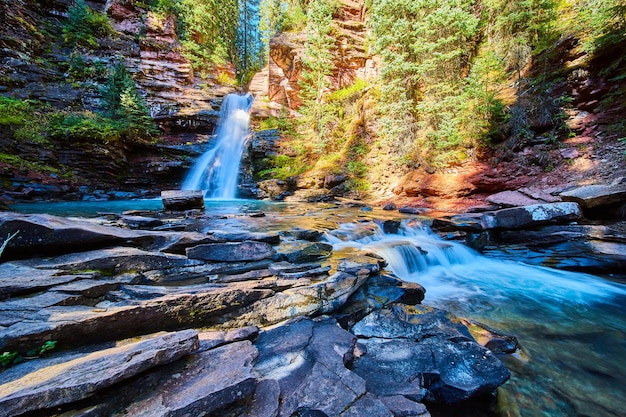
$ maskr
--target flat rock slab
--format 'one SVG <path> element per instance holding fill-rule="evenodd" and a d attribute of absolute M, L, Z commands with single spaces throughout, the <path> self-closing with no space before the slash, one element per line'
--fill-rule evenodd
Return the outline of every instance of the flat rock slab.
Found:
<path fill-rule="evenodd" d="M 162 334 L 141 341 L 99 351 L 80 356 L 58 357 L 53 360 L 37 360 L 18 365 L 0 374 L 0 416 L 7 417 L 34 410 L 41 410 L 87 398 L 97 391 L 129 378 L 153 367 L 172 362 L 198 349 L 197 331 L 191 330 L 178 332 Z"/>
<path fill-rule="evenodd" d="M 46 269 L 42 270 L 18 263 L 7 262 L 0 264 L 0 299 L 12 296 L 29 293 L 40 290 L 46 289 L 56 285 L 68 283 L 83 278 L 93 278 L 96 274 L 92 273 L 80 274 L 74 274 L 66 273 L 60 269 Z"/>
<path fill-rule="evenodd" d="M 227 243 L 217 243 L 200 245 L 186 249 L 187 256 L 191 259 L 198 259 L 207 261 L 226 262 L 258 261 L 272 258 L 275 252 L 272 246 L 268 243 L 256 241 L 243 241 L 245 242 Z"/>
<path fill-rule="evenodd" d="M 564 223 L 579 220 L 582 216 L 582 212 L 579 205 L 573 202 L 559 202 L 561 203 L 538 204 L 527 206 L 510 208 L 484 213 L 481 217 L 481 224 L 484 229 L 505 229 L 528 228 L 549 223 Z"/>
<path fill-rule="evenodd" d="M 537 199 L 533 198 L 526 195 L 519 191 L 504 191 L 488 196 L 486 200 L 489 203 L 505 207 L 512 207 L 532 205 L 537 204 L 542 202 Z"/>
<path fill-rule="evenodd" d="M 179 211 L 184 211 L 194 209 L 204 209 L 205 206 L 204 201 L 204 193 L 200 190 L 166 190 L 161 192 L 161 197 L 163 205 L 166 210 Z"/>
<path fill-rule="evenodd" d="M 175 378 L 169 379 L 162 385 L 156 386 L 154 391 L 147 392 L 133 404 L 115 416 L 142 416 L 149 417 L 172 416 L 195 416 L 206 415 L 227 405 L 250 396 L 254 391 L 256 384 L 256 379 L 252 371 L 252 361 L 257 357 L 258 351 L 248 340 L 234 343 L 196 354 L 190 357 L 183 371 Z"/>
<path fill-rule="evenodd" d="M 134 300 L 94 307 L 84 306 L 54 306 L 44 308 L 9 326 L 0 333 L 0 350 L 5 351 L 19 350 L 21 352 L 40 345 L 49 340 L 57 340 L 61 345 L 78 346 L 93 343 L 112 341 L 163 330 L 175 330 L 191 326 L 198 327 L 221 323 L 228 314 L 238 315 L 239 311 L 259 300 L 274 294 L 271 290 L 236 288 L 206 288 L 202 290 L 174 293 L 145 301 Z"/>
<path fill-rule="evenodd" d="M 280 236 L 278 232 L 260 232 L 238 231 L 227 231 L 213 230 L 206 233 L 217 239 L 230 242 L 259 241 L 274 244 L 280 243 Z"/>
<path fill-rule="evenodd" d="M 576 202 L 586 209 L 608 205 L 618 204 L 626 202 L 626 184 L 620 183 L 609 185 L 592 185 L 580 187 L 560 193 L 560 197 L 565 201 Z"/>
<path fill-rule="evenodd" d="M 65 218 L 43 214 L 23 214 L 11 212 L 0 212 L 0 237 L 19 232 L 8 244 L 2 258 L 9 259 L 31 257 L 38 253 L 45 254 L 61 254 L 100 248 L 117 244 L 132 242 L 148 246 L 167 239 L 163 234 L 150 231 L 138 231 L 109 226 L 105 226 L 92 222 Z"/>

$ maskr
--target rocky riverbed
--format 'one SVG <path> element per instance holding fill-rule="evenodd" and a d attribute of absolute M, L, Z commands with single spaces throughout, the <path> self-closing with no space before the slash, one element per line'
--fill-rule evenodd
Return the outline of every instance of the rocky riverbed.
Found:
<path fill-rule="evenodd" d="M 369 207 L 353 208 L 350 217 L 335 204 L 276 217 L 257 211 L 225 216 L 202 211 L 170 212 L 164 211 L 101 215 L 96 218 L 68 218 L 40 214 L 0 213 L 0 237 L 19 233 L 8 242 L 0 262 L 0 349 L 7 366 L 0 374 L 0 416 L 77 415 L 83 416 L 116 415 L 315 416 L 427 416 L 433 404 L 456 404 L 491 393 L 510 377 L 500 358 L 520 349 L 516 340 L 474 323 L 468 328 L 468 322 L 447 312 L 421 304 L 426 290 L 420 284 L 401 281 L 386 269 L 385 261 L 373 253 L 348 249 L 336 250 L 322 238 L 330 230 L 339 236 L 342 221 L 357 222 L 366 235 L 380 228 L 390 230 L 418 215 L 389 210 L 372 212 Z M 423 221 L 449 238 L 462 238 L 488 249 L 511 233 L 528 235 L 552 227 L 554 238 L 543 247 L 563 241 L 575 229 L 577 242 L 594 242 L 586 248 L 601 257 L 610 245 L 611 254 L 602 265 L 617 272 L 624 264 L 624 238 L 618 226 L 586 224 L 584 203 L 566 201 L 492 210 L 488 212 Z M 311 210 L 317 211 L 315 219 L 306 220 Z M 279 229 L 270 225 L 283 220 Z"/>

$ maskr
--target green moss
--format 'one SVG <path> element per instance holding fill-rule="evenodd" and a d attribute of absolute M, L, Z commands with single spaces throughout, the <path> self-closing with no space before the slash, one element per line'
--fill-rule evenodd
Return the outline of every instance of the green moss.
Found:
<path fill-rule="evenodd" d="M 21 170 L 25 170 L 35 172 L 46 173 L 58 175 L 63 175 L 60 169 L 47 165 L 37 161 L 30 161 L 19 156 L 5 153 L 0 153 L 0 162 L 7 165 Z"/>

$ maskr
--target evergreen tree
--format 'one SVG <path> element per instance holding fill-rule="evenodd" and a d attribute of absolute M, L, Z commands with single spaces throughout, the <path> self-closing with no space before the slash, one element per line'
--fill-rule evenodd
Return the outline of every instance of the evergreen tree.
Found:
<path fill-rule="evenodd" d="M 334 46 L 334 39 L 331 35 L 332 25 L 332 17 L 337 5 L 331 0 L 311 0 L 307 12 L 307 25 L 306 29 L 307 39 L 302 60 L 303 64 L 303 70 L 300 84 L 302 88 L 301 95 L 304 105 L 303 111 L 313 125 L 315 133 L 321 134 L 323 130 L 323 117 L 321 103 L 323 95 L 330 85 L 329 77 L 331 73 L 333 56 L 330 49 Z"/>
<path fill-rule="evenodd" d="M 96 36 L 105 36 L 112 32 L 108 19 L 105 15 L 92 11 L 90 7 L 86 4 L 84 0 L 75 0 L 68 9 L 67 14 L 67 19 L 64 24 L 63 29 L 63 37 L 65 42 L 71 45 L 77 45 L 92 48 L 97 48 L 98 44 L 96 40 Z"/>
<path fill-rule="evenodd" d="M 240 0 L 240 16 L 238 34 L 236 43 L 238 51 L 236 65 L 242 76 L 242 78 L 246 78 L 246 75 L 258 70 L 263 66 L 264 60 L 263 47 L 261 37 L 262 35 L 259 29 L 260 19 L 260 4 L 259 0 Z"/>
<path fill-rule="evenodd" d="M 427 157 L 432 149 L 445 149 L 459 141 L 453 116 L 461 100 L 463 73 L 467 71 L 474 50 L 479 21 L 473 13 L 473 2 L 469 0 L 452 0 L 445 2 L 430 0 L 380 0 L 373 2 L 372 21 L 375 42 L 374 49 L 383 57 L 383 67 L 381 71 L 382 96 L 381 111 L 382 136 L 390 146 L 402 156 L 419 160 Z M 414 155 L 418 144 L 422 157 Z M 418 143 L 420 132 L 425 143 Z"/>
<path fill-rule="evenodd" d="M 147 138 L 156 134 L 156 128 L 153 123 L 147 106 L 144 99 L 137 90 L 133 79 L 127 68 L 123 58 L 119 58 L 110 72 L 108 81 L 101 91 L 105 116 L 119 123 L 121 129 L 127 137 L 131 139 L 142 138 Z"/>

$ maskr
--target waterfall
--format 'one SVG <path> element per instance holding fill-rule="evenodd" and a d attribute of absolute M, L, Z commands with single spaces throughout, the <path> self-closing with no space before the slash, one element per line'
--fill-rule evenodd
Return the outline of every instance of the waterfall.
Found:
<path fill-rule="evenodd" d="M 198 159 L 187 176 L 181 188 L 185 190 L 204 190 L 206 197 L 216 199 L 232 199 L 236 197 L 240 163 L 241 157 L 249 134 L 249 111 L 253 101 L 253 97 L 251 93 L 244 94 L 230 94 L 225 97 L 221 106 L 216 135 L 215 144 Z"/>

